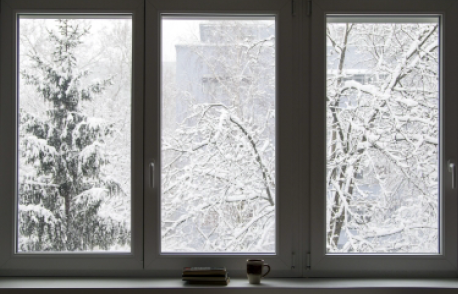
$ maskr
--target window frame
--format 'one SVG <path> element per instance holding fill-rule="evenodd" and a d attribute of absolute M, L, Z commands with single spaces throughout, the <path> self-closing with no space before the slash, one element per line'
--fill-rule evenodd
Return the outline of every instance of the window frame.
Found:
<path fill-rule="evenodd" d="M 143 75 L 143 0 L 123 1 L 95 0 L 85 0 L 74 2 L 51 0 L 36 1 L 32 0 L 1 0 L 1 90 L 0 131 L 2 135 L 2 141 L 0 152 L 2 152 L 2 164 L 0 171 L 2 178 L 0 183 L 2 204 L 0 208 L 0 246 L 0 275 L 7 276 L 27 275 L 31 276 L 42 275 L 60 276 L 65 275 L 100 275 L 101 270 L 105 275 L 118 274 L 112 269 L 122 269 L 126 271 L 139 270 L 143 268 L 143 209 L 142 205 L 143 199 L 141 191 L 143 181 L 142 168 L 142 158 L 134 154 L 142 154 L 143 130 L 143 80 L 134 78 Z M 18 106 L 17 93 L 19 76 L 17 72 L 18 68 L 17 55 L 19 43 L 17 39 L 18 33 L 18 14 L 131 14 L 133 31 L 132 42 L 132 87 L 131 140 L 132 144 L 131 151 L 133 155 L 131 161 L 132 170 L 131 211 L 131 237 L 132 251 L 128 253 L 105 254 L 101 253 L 78 253 L 74 254 L 58 253 L 46 253 L 42 254 L 30 253 L 16 253 L 15 243 L 16 238 L 17 180 L 17 120 Z"/>
<path fill-rule="evenodd" d="M 273 267 L 270 277 L 457 277 L 458 210 L 457 189 L 450 190 L 451 178 L 444 163 L 450 158 L 458 160 L 458 140 L 454 134 L 458 121 L 455 115 L 458 105 L 452 94 L 458 92 L 458 84 L 454 82 L 458 67 L 458 42 L 453 33 L 458 26 L 458 3 L 447 0 L 375 0 L 363 2 L 359 0 L 243 0 L 225 1 L 199 0 L 83 0 L 72 2 L 56 0 L 1 0 L 0 29 L 0 133 L 2 137 L 0 175 L 0 237 L 0 276 L 132 276 L 177 277 L 183 266 L 226 266 L 231 277 L 245 277 L 245 262 L 246 258 L 263 258 Z M 150 162 L 154 162 L 156 171 L 160 170 L 160 114 L 160 60 L 161 14 L 181 14 L 244 14 L 245 15 L 267 14 L 276 16 L 276 185 L 276 236 L 277 254 L 160 254 L 160 218 L 160 190 L 160 184 L 150 189 Z M 441 238 L 445 238 L 443 248 L 444 254 L 434 255 L 338 255 L 325 253 L 325 218 L 326 212 L 324 176 L 326 171 L 326 107 L 325 103 L 326 85 L 325 27 L 327 14 L 364 14 L 385 15 L 408 14 L 441 15 L 442 30 L 441 69 L 441 173 L 440 189 L 443 194 L 441 206 L 444 210 L 441 226 Z M 16 254 L 14 249 L 17 170 L 16 164 L 17 152 L 17 56 L 17 24 L 16 17 L 17 13 L 133 13 L 132 138 L 132 253 Z M 153 174 L 155 183 L 161 183 L 160 171 Z"/>
<path fill-rule="evenodd" d="M 451 177 L 444 162 L 450 159 L 457 159 L 457 141 L 453 132 L 457 125 L 456 112 L 458 106 L 452 95 L 458 90 L 455 81 L 450 77 L 455 77 L 458 64 L 455 52 L 458 50 L 456 39 L 453 33 L 458 24 L 454 16 L 457 12 L 457 5 L 446 0 L 430 1 L 398 1 L 394 0 L 362 2 L 357 0 L 338 1 L 334 0 L 313 0 L 313 11 L 310 22 L 311 30 L 312 55 L 311 66 L 315 71 L 310 80 L 311 86 L 311 121 L 316 124 L 311 131 L 311 137 L 320 142 L 311 145 L 311 166 L 315 167 L 311 175 L 311 215 L 310 220 L 313 228 L 310 236 L 311 260 L 311 268 L 307 275 L 318 277 L 386 277 L 409 277 L 413 276 L 442 277 L 455 277 L 457 268 L 457 189 L 451 190 Z M 326 189 L 325 185 L 326 163 L 326 129 L 326 102 L 320 97 L 326 97 L 326 15 L 351 15 L 355 16 L 380 15 L 430 15 L 439 16 L 441 23 L 439 39 L 441 43 L 440 73 L 441 77 L 440 87 L 440 181 L 439 188 L 441 196 L 440 209 L 441 216 L 440 225 L 440 255 L 418 254 L 326 254 Z"/>
<path fill-rule="evenodd" d="M 301 179 L 298 172 L 295 176 L 288 175 L 286 170 L 295 170 L 303 168 L 292 155 L 300 149 L 299 144 L 285 144 L 281 142 L 293 141 L 293 134 L 285 127 L 297 119 L 289 114 L 291 109 L 298 111 L 299 107 L 294 106 L 297 102 L 280 98 L 294 95 L 293 66 L 291 58 L 293 34 L 290 28 L 298 25 L 291 15 L 292 4 L 290 0 L 211 1 L 201 0 L 193 0 L 192 4 L 185 0 L 146 0 L 146 48 L 146 64 L 145 81 L 155 81 L 145 83 L 145 110 L 155 115 L 145 115 L 145 125 L 149 133 L 145 138 L 144 186 L 145 196 L 145 248 L 152 248 L 145 251 L 145 269 L 164 276 L 176 276 L 176 270 L 186 266 L 225 266 L 231 276 L 246 276 L 245 261 L 249 258 L 257 258 L 266 260 L 274 270 L 269 276 L 282 277 L 301 277 L 301 267 L 297 266 L 300 259 L 299 239 L 295 233 L 298 229 L 294 204 L 300 193 Z M 160 252 L 160 220 L 146 211 L 153 211 L 160 215 L 160 172 L 154 172 L 155 189 L 149 186 L 149 163 L 153 162 L 157 171 L 161 170 L 160 138 L 161 134 L 160 88 L 161 58 L 161 15 L 182 15 L 180 14 L 204 15 L 256 15 L 263 14 L 276 16 L 276 158 L 276 254 L 238 253 L 216 254 L 212 253 L 184 254 Z"/>

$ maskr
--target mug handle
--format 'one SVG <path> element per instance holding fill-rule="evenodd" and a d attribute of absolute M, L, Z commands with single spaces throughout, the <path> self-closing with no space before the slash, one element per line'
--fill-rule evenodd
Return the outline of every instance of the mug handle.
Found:
<path fill-rule="evenodd" d="M 260 277 L 263 278 L 266 276 L 268 275 L 266 274 L 270 274 L 269 273 L 271 269 L 271 268 L 268 264 L 264 264 L 264 267 L 268 267 L 268 271 L 263 275 Z"/>

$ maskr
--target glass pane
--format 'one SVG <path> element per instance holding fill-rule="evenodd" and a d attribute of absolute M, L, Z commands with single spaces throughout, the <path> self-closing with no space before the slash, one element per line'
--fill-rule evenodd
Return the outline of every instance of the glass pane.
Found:
<path fill-rule="evenodd" d="M 161 232 L 162 252 L 275 252 L 275 22 L 274 18 L 171 18 L 163 17 L 162 22 L 162 117 Z"/>
<path fill-rule="evenodd" d="M 327 231 L 327 252 L 335 253 L 439 253 L 439 47 L 439 20 L 433 17 L 385 17 L 329 17 L 327 24 Z"/>
<path fill-rule="evenodd" d="M 19 45 L 18 144 L 18 171 L 17 252 L 35 252 L 130 251 L 131 233 L 131 111 L 132 21 L 130 16 L 126 18 L 106 17 L 102 19 L 78 17 L 60 19 L 56 16 L 27 16 L 19 17 Z"/>

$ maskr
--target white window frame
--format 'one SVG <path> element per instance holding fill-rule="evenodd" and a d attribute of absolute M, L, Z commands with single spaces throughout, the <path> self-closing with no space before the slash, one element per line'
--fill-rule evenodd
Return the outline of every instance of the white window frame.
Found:
<path fill-rule="evenodd" d="M 457 277 L 457 237 L 458 227 L 457 190 L 450 190 L 451 179 L 444 162 L 449 159 L 458 159 L 458 139 L 454 133 L 458 123 L 455 113 L 458 107 L 453 95 L 458 92 L 458 84 L 453 79 L 458 76 L 457 39 L 453 34 L 457 27 L 458 3 L 448 0 L 301 0 L 243 0 L 239 1 L 179 0 L 84 0 L 70 2 L 59 0 L 1 0 L 0 38 L 0 133 L 1 139 L 0 192 L 0 276 L 133 276 L 178 277 L 183 266 L 225 266 L 233 277 L 245 277 L 245 262 L 246 258 L 263 258 L 272 266 L 271 277 Z M 325 216 L 326 124 L 325 88 L 326 84 L 325 36 L 326 14 L 368 14 L 381 15 L 404 14 L 439 15 L 442 23 L 441 73 L 443 77 L 441 87 L 441 184 L 443 217 L 441 221 L 442 253 L 438 255 L 327 255 L 325 249 Z M 17 13 L 100 13 L 132 13 L 133 19 L 132 168 L 132 254 L 79 253 L 75 254 L 15 254 L 15 225 L 17 169 L 17 107 L 16 96 L 18 75 L 16 66 L 17 42 L 17 21 Z M 276 19 L 276 178 L 276 254 L 161 254 L 160 249 L 160 173 L 150 174 L 150 163 L 155 162 L 155 171 L 160 171 L 160 92 L 160 64 L 161 14 L 181 14 L 209 15 L 274 15 Z M 149 187 L 150 176 L 154 176 L 155 188 Z"/>
<path fill-rule="evenodd" d="M 16 225 L 15 216 L 17 208 L 16 200 L 17 190 L 17 119 L 18 107 L 17 98 L 18 76 L 17 55 L 19 42 L 17 38 L 18 34 L 18 14 L 132 14 L 133 33 L 132 106 L 131 122 L 132 132 L 132 154 L 142 154 L 143 130 L 143 79 L 135 77 L 143 76 L 144 63 L 143 58 L 143 1 L 139 0 L 121 1 L 99 0 L 68 1 L 50 0 L 1 0 L 1 93 L 0 132 L 2 137 L 1 152 L 2 156 L 0 188 L 1 192 L 0 220 L 0 276 L 29 275 L 50 275 L 54 276 L 69 275 L 100 275 L 100 270 L 106 275 L 110 270 L 115 274 L 125 274 L 126 271 L 139 270 L 143 269 L 143 228 L 142 185 L 143 181 L 142 168 L 142 158 L 138 156 L 132 156 L 132 208 L 131 253 L 102 254 L 98 253 L 55 254 L 49 253 L 40 254 L 30 253 L 17 254 L 15 246 L 16 234 Z M 117 271 L 112 269 L 123 269 Z"/>
<path fill-rule="evenodd" d="M 451 176 L 446 167 L 447 160 L 457 158 L 458 142 L 456 136 L 456 112 L 458 104 L 456 100 L 457 84 L 455 80 L 458 61 L 456 54 L 458 49 L 455 34 L 458 23 L 456 19 L 457 5 L 451 1 L 422 1 L 405 1 L 389 0 L 385 1 L 331 0 L 313 0 L 313 12 L 311 18 L 311 44 L 312 52 L 311 67 L 315 71 L 311 77 L 311 121 L 314 126 L 311 130 L 313 141 L 311 145 L 311 178 L 310 191 L 311 215 L 310 220 L 312 228 L 310 247 L 310 269 L 306 271 L 306 276 L 325 277 L 406 277 L 417 276 L 440 277 L 457 277 L 457 189 L 451 190 Z M 440 255 L 417 254 L 396 254 L 392 255 L 374 254 L 326 254 L 326 189 L 325 184 L 326 160 L 326 106 L 324 97 L 326 97 L 326 17 L 330 15 L 364 15 L 384 16 L 403 15 L 430 15 L 439 16 L 441 23 L 440 39 L 441 43 L 440 86 L 440 126 L 441 130 L 440 155 L 440 191 L 441 195 L 440 212 L 441 216 L 440 225 Z"/>
<path fill-rule="evenodd" d="M 150 54 L 146 54 L 145 94 L 147 98 L 145 104 L 145 111 L 154 115 L 145 115 L 145 128 L 149 133 L 145 138 L 144 186 L 145 196 L 145 249 L 145 269 L 167 276 L 176 276 L 176 270 L 186 266 L 225 266 L 231 276 L 246 276 L 246 258 L 255 258 L 264 259 L 274 269 L 270 275 L 278 277 L 297 277 L 301 275 L 301 267 L 296 265 L 300 259 L 299 244 L 300 240 L 295 233 L 298 228 L 293 204 L 299 196 L 301 189 L 300 185 L 301 181 L 300 173 L 291 174 L 290 171 L 302 168 L 293 155 L 297 154 L 298 144 L 285 143 L 295 141 L 295 134 L 286 127 L 293 123 L 294 117 L 286 115 L 288 110 L 295 109 L 294 101 L 283 97 L 293 97 L 294 93 L 292 54 L 293 42 L 293 33 L 291 29 L 296 23 L 291 15 L 292 5 L 291 0 L 251 0 L 245 1 L 167 0 L 146 0 L 146 51 Z M 182 15 L 222 16 L 227 15 L 233 16 L 262 15 L 275 16 L 276 26 L 276 194 L 276 254 L 239 254 L 235 253 L 219 254 L 185 254 L 161 253 L 160 244 L 160 220 L 157 216 L 160 212 L 160 172 L 154 173 L 155 189 L 149 187 L 150 163 L 154 162 L 156 171 L 161 171 L 160 140 L 160 63 L 161 15 Z"/>

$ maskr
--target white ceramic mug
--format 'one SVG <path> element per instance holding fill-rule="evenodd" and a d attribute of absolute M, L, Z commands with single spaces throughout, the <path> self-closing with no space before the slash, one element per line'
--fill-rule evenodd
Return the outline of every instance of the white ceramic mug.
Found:
<path fill-rule="evenodd" d="M 271 269 L 269 265 L 264 263 L 264 260 L 254 259 L 248 259 L 247 262 L 247 276 L 250 284 L 260 284 L 261 278 L 265 277 L 270 271 Z M 262 272 L 264 267 L 268 268 L 267 272 L 263 275 Z"/>

